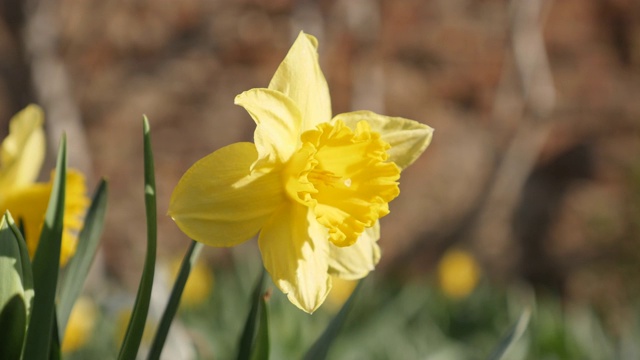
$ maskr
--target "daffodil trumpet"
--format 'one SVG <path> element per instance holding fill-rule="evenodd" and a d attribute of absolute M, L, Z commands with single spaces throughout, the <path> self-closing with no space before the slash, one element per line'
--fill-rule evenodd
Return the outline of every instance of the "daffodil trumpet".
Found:
<path fill-rule="evenodd" d="M 399 195 L 398 183 L 400 172 L 414 162 L 431 142 L 433 129 L 416 121 L 380 115 L 369 111 L 359 111 L 340 114 L 332 118 L 328 86 L 319 65 L 316 38 L 301 32 L 266 88 L 251 89 L 237 96 L 235 103 L 245 108 L 256 123 L 253 143 L 244 142 L 228 145 L 199 160 L 183 175 L 172 195 L 168 212 L 182 231 L 194 240 L 213 246 L 223 247 L 238 245 L 259 233 L 258 242 L 264 265 L 277 287 L 284 292 L 292 303 L 304 311 L 312 313 L 323 303 L 331 288 L 331 275 L 350 280 L 364 278 L 380 260 L 379 237 L 379 219 L 389 213 L 389 202 Z"/>

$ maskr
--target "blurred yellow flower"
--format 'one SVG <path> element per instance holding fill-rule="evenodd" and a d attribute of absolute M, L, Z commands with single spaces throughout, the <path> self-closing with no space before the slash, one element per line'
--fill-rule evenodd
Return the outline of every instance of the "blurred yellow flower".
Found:
<path fill-rule="evenodd" d="M 124 309 L 119 311 L 116 318 L 115 327 L 115 332 L 114 336 L 119 346 L 121 345 L 123 341 L 126 334 L 127 330 L 132 314 L 132 309 Z M 151 343 L 153 341 L 153 337 L 156 331 L 158 324 L 148 317 L 143 331 L 142 343 L 146 345 Z"/>
<path fill-rule="evenodd" d="M 91 338 L 98 314 L 95 304 L 88 297 L 80 297 L 75 303 L 69 318 L 61 348 L 63 352 L 72 352 L 84 346 Z"/>
<path fill-rule="evenodd" d="M 447 296 L 457 299 L 463 298 L 469 295 L 475 288 L 479 280 L 480 274 L 480 269 L 474 257 L 469 253 L 465 251 L 457 249 L 451 249 L 446 252 L 441 259 L 438 265 L 438 273 L 439 283 L 442 290 Z"/>
<path fill-rule="evenodd" d="M 267 88 L 253 89 L 236 96 L 235 103 L 244 107 L 256 123 L 253 143 L 235 143 L 220 149 L 198 161 L 186 172 L 173 192 L 168 212 L 183 232 L 193 239 L 212 246 L 233 246 L 245 241 L 260 232 L 258 241 L 264 265 L 275 283 L 294 305 L 309 313 L 315 311 L 325 300 L 331 288 L 331 275 L 349 279 L 359 279 L 367 275 L 379 261 L 379 219 L 389 212 L 388 203 L 399 195 L 398 182 L 400 171 L 414 162 L 430 143 L 433 131 L 430 127 L 408 119 L 379 115 L 367 110 L 340 114 L 332 118 L 328 86 L 318 63 L 317 39 L 301 32 Z"/>
<path fill-rule="evenodd" d="M 185 285 L 181 299 L 181 306 L 190 307 L 197 306 L 205 302 L 213 290 L 214 282 L 214 275 L 211 268 L 201 261 L 196 261 L 195 265 L 192 268 L 187 281 Z M 175 258 L 171 264 L 171 270 L 174 280 L 177 276 L 182 262 L 180 258 Z"/>
<path fill-rule="evenodd" d="M 332 287 L 327 297 L 327 303 L 332 311 L 336 311 L 340 309 L 352 294 L 358 284 L 358 280 L 348 280 L 338 277 L 332 276 Z"/>
<path fill-rule="evenodd" d="M 30 256 L 34 255 L 37 248 L 52 187 L 53 175 L 48 183 L 35 183 L 43 162 L 45 153 L 45 143 L 43 127 L 44 115 L 42 109 L 35 105 L 30 105 L 10 119 L 9 133 L 0 146 L 0 211 L 9 210 L 16 222 L 22 225 Z M 60 265 L 64 266 L 75 252 L 77 241 L 77 236 L 82 226 L 82 218 L 90 201 L 86 195 L 85 181 L 82 174 L 71 169 L 67 173 L 66 186 L 64 228 L 61 251 Z"/>

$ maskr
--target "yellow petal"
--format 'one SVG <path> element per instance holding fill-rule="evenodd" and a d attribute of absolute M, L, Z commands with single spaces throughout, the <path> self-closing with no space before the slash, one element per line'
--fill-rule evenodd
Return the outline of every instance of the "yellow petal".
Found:
<path fill-rule="evenodd" d="M 390 117 L 374 113 L 370 111 L 356 111 L 337 115 L 331 122 L 341 120 L 351 128 L 355 129 L 358 122 L 365 120 L 370 126 L 371 130 L 381 134 L 381 139 L 390 144 L 391 148 L 387 151 L 389 155 L 389 160 L 392 161 L 402 169 L 406 168 L 414 162 L 430 144 L 433 133 L 433 128 L 415 121 L 398 117 Z"/>
<path fill-rule="evenodd" d="M 68 320 L 67 326 L 61 349 L 65 354 L 79 349 L 87 344 L 94 332 L 95 325 L 99 314 L 97 307 L 93 302 L 93 301 L 86 297 L 80 297 L 74 305 Z"/>
<path fill-rule="evenodd" d="M 54 177 L 52 172 L 51 179 L 48 183 L 36 183 L 21 187 L 7 194 L 0 204 L 0 211 L 9 210 L 17 222 L 22 222 L 25 234 L 25 238 L 30 255 L 34 255 L 38 245 Z M 85 180 L 81 173 L 70 169 L 67 173 L 66 183 L 65 208 L 63 223 L 64 228 L 61 246 L 60 267 L 64 266 L 75 252 L 77 245 L 77 238 L 83 224 L 82 220 L 89 203 L 86 193 Z"/>
<path fill-rule="evenodd" d="M 329 273 L 343 279 L 350 280 L 355 280 L 363 278 L 371 271 L 375 268 L 380 259 L 380 249 L 377 242 L 380 237 L 380 228 L 378 221 L 374 226 L 366 229 L 353 245 L 344 247 L 339 247 L 330 243 Z"/>
<path fill-rule="evenodd" d="M 86 211 L 90 203 L 90 200 L 87 195 L 85 180 L 83 174 L 70 168 L 67 172 L 66 185 L 65 205 L 64 228 L 61 250 L 61 256 L 60 263 L 62 268 L 69 261 L 76 251 L 79 233 L 83 226 L 83 222 Z M 49 185 L 53 183 L 54 174 L 52 173 Z"/>
<path fill-rule="evenodd" d="M 328 274 L 328 243 L 325 229 L 317 223 L 308 208 L 295 202 L 288 202 L 275 213 L 265 225 L 259 236 L 259 245 L 265 267 L 270 274 L 274 283 L 286 294 L 291 302 L 305 312 L 312 313 L 323 303 L 331 287 L 331 280 Z"/>
<path fill-rule="evenodd" d="M 272 163 L 276 161 L 283 163 L 287 161 L 296 149 L 299 139 L 301 120 L 300 112 L 296 104 L 283 93 L 268 89 L 253 89 L 236 96 L 235 103 L 245 108 L 256 122 L 256 129 L 254 133 L 254 140 L 258 153 L 258 158 Z"/>
<path fill-rule="evenodd" d="M 300 110 L 303 120 L 301 131 L 308 130 L 323 122 L 328 122 L 331 118 L 331 102 L 327 82 L 319 66 L 317 48 L 317 41 L 315 37 L 300 32 L 297 38 L 283 61 L 278 68 L 269 85 L 269 89 L 278 91 L 286 95 L 294 101 Z"/>
<path fill-rule="evenodd" d="M 0 197 L 18 187 L 27 185 L 35 181 L 40 171 L 44 159 L 45 151 L 45 138 L 42 126 L 44 119 L 44 115 L 42 109 L 36 105 L 30 105 L 18 113 L 11 119 L 9 127 L 9 134 L 4 140 L 0 148 L 0 189 L 2 189 Z"/>
<path fill-rule="evenodd" d="M 220 149 L 196 162 L 183 176 L 174 190 L 171 198 L 168 212 L 182 231 L 194 240 L 213 246 L 234 246 L 250 238 L 257 233 L 264 223 L 284 199 L 280 177 L 277 172 L 250 174 L 250 167 L 256 160 L 258 155 L 255 146 L 251 143 L 235 143 Z"/>

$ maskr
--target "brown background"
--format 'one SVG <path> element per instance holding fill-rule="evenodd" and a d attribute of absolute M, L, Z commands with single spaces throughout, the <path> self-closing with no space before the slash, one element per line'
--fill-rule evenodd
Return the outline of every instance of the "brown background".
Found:
<path fill-rule="evenodd" d="M 382 227 L 383 270 L 422 276 L 432 269 L 439 255 L 451 244 L 473 249 L 491 280 L 504 281 L 523 278 L 572 298 L 620 304 L 637 293 L 640 216 L 640 2 L 629 0 L 506 1 L 502 0 L 348 0 L 304 1 L 143 0 L 133 1 L 66 0 L 25 2 L 5 0 L 0 8 L 0 118 L 5 125 L 11 115 L 31 101 L 45 106 L 52 153 L 63 128 L 69 135 L 71 165 L 86 171 L 92 188 L 101 175 L 109 179 L 110 188 L 108 222 L 103 244 L 106 270 L 131 286 L 137 283 L 145 246 L 140 118 L 146 113 L 151 122 L 156 165 L 160 222 L 159 256 L 182 253 L 189 241 L 164 214 L 173 188 L 184 171 L 198 159 L 229 143 L 252 140 L 253 123 L 243 109 L 232 104 L 235 95 L 250 88 L 265 86 L 300 29 L 319 37 L 321 63 L 331 88 L 334 114 L 362 108 L 417 120 L 437 129 L 431 147 L 401 178 L 402 195 L 394 201 Z M 220 260 L 226 252 L 207 252 L 209 258 Z"/>

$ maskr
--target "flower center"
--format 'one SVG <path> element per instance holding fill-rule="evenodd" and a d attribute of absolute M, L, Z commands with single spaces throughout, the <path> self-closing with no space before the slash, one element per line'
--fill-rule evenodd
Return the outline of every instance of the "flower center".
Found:
<path fill-rule="evenodd" d="M 328 228 L 330 240 L 337 246 L 351 246 L 366 228 L 374 225 L 377 220 L 389 212 L 388 203 L 399 194 L 398 182 L 400 170 L 392 161 L 387 163 L 389 144 L 380 139 L 380 135 L 372 131 L 366 121 L 361 121 L 354 132 L 340 120 L 332 124 L 328 123 L 321 124 L 315 129 L 307 131 L 301 135 L 302 147 L 289 159 L 284 171 L 285 190 L 292 199 L 312 209 L 319 223 Z"/>

